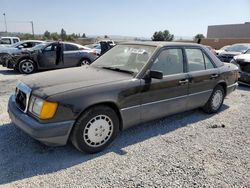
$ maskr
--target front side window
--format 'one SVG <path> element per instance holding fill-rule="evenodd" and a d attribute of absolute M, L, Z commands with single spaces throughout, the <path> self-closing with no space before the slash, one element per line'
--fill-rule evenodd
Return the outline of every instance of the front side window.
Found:
<path fill-rule="evenodd" d="M 16 43 L 20 41 L 17 39 L 13 39 L 13 43 Z"/>
<path fill-rule="evenodd" d="M 45 51 L 55 51 L 57 46 L 57 44 L 51 44 L 47 46 L 44 50 Z"/>
<path fill-rule="evenodd" d="M 122 45 L 118 45 L 114 47 L 100 57 L 93 63 L 92 62 L 92 66 L 106 68 L 112 69 L 115 71 L 125 71 L 133 73 L 138 73 L 142 68 L 148 61 L 152 55 L 156 48 L 155 46 L 139 45 L 134 45 L 130 44 L 126 45 Z"/>
<path fill-rule="evenodd" d="M 174 74 L 183 73 L 183 56 L 182 51 L 183 50 L 175 48 L 177 49 L 172 48 L 174 49 L 167 49 L 162 51 L 156 59 L 151 69 L 152 70 L 160 71 L 164 74 L 162 75 L 169 75 Z"/>

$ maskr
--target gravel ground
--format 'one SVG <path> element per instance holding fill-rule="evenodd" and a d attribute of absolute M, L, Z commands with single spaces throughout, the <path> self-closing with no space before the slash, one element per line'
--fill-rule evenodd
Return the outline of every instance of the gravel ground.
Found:
<path fill-rule="evenodd" d="M 123 132 L 108 149 L 98 154 L 91 155 L 78 152 L 71 144 L 63 147 L 47 147 L 32 139 L 14 126 L 10 121 L 6 111 L 8 97 L 14 90 L 17 79 L 23 76 L 3 68 L 0 68 L 0 165 L 0 187 L 124 187 L 228 187 L 250 187 L 250 120 L 249 116 L 250 108 L 250 87 L 240 87 L 226 99 L 220 113 L 213 115 L 208 115 L 198 110 L 191 111 L 172 116 L 135 127 Z"/>

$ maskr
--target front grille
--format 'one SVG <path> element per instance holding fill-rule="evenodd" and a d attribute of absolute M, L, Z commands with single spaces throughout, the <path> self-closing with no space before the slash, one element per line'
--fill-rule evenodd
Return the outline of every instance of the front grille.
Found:
<path fill-rule="evenodd" d="M 29 102 L 29 98 L 31 93 L 31 89 L 28 86 L 23 83 L 19 83 L 16 88 L 15 98 L 16 104 L 16 105 L 21 111 L 26 112 L 27 112 Z"/>
<path fill-rule="evenodd" d="M 237 62 L 240 67 L 240 71 L 250 73 L 250 63 L 238 60 Z"/>

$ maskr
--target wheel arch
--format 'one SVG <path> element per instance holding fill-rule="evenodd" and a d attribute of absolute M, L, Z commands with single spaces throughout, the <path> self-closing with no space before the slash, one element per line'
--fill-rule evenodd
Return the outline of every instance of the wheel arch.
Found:
<path fill-rule="evenodd" d="M 19 61 L 17 61 L 15 66 L 19 66 L 20 62 L 22 62 L 24 60 L 30 60 L 34 62 L 36 66 L 37 67 L 38 67 L 38 63 L 33 59 L 29 57 L 23 57 L 19 59 L 17 60 Z"/>
<path fill-rule="evenodd" d="M 90 63 L 91 65 L 92 62 L 90 58 L 86 57 L 82 57 L 79 61 L 78 64 L 80 67 L 83 60 L 88 60 Z"/>
<path fill-rule="evenodd" d="M 98 106 L 107 106 L 113 109 L 116 113 L 118 117 L 119 121 L 119 130 L 121 131 L 123 128 L 123 122 L 121 114 L 119 109 L 116 103 L 112 101 L 103 101 L 105 102 L 101 102 L 93 104 L 90 105 L 83 110 L 79 114 L 76 119 L 78 120 L 85 112 L 91 108 Z"/>
<path fill-rule="evenodd" d="M 219 85 L 223 87 L 221 88 L 223 88 L 225 93 L 224 94 L 225 97 L 227 94 L 227 85 L 225 81 L 221 81 L 219 82 L 218 82 L 216 86 Z"/>

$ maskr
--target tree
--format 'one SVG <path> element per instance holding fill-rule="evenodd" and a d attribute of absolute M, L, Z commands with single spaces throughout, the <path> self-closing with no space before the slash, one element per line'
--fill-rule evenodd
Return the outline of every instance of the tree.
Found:
<path fill-rule="evenodd" d="M 82 38 L 86 38 L 86 34 L 84 32 L 82 35 Z"/>
<path fill-rule="evenodd" d="M 197 40 L 205 38 L 206 37 L 202 34 L 197 34 L 194 36 L 194 40 Z"/>
<path fill-rule="evenodd" d="M 106 34 L 104 37 L 105 39 L 109 38 Z"/>
<path fill-rule="evenodd" d="M 65 30 L 62 28 L 61 31 L 61 35 L 60 33 L 61 39 L 62 40 L 66 40 L 67 39 L 67 35 Z"/>
<path fill-rule="evenodd" d="M 56 31 L 55 33 L 51 33 L 51 36 L 52 40 L 56 40 L 55 41 L 59 40 L 60 37 L 58 33 Z"/>
<path fill-rule="evenodd" d="M 153 41 L 172 41 L 174 39 L 174 35 L 173 34 L 169 34 L 171 33 L 167 30 L 163 30 L 165 31 L 161 31 L 155 32 L 152 38 Z"/>
<path fill-rule="evenodd" d="M 44 34 L 44 38 L 47 39 L 51 39 L 51 35 L 49 31 L 46 30 Z"/>

